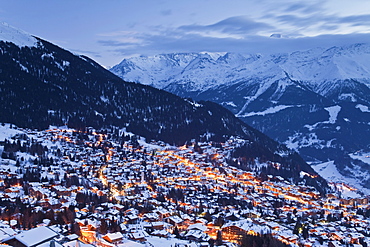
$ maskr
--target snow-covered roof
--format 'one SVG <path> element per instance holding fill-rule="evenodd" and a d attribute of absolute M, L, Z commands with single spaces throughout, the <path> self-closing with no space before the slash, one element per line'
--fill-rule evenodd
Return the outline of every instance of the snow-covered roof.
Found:
<path fill-rule="evenodd" d="M 51 241 L 54 241 L 55 247 L 62 247 L 64 246 L 59 243 L 53 240 L 50 241 L 48 241 L 39 245 L 36 246 L 39 247 L 50 247 L 51 245 Z M 74 247 L 78 246 L 76 245 L 72 246 Z"/>
<path fill-rule="evenodd" d="M 139 239 L 144 238 L 146 237 L 144 233 L 143 235 L 143 231 L 139 231 L 139 232 L 130 233 L 129 235 L 134 239 Z"/>
<path fill-rule="evenodd" d="M 155 235 L 162 236 L 166 236 L 170 233 L 165 230 L 157 230 L 155 231 L 154 231 L 150 234 Z"/>
<path fill-rule="evenodd" d="M 119 247 L 143 247 L 146 245 L 142 244 L 141 244 L 137 242 L 129 240 L 126 240 L 124 243 L 116 245 Z"/>
<path fill-rule="evenodd" d="M 121 232 L 117 232 L 113 233 L 108 233 L 103 237 L 106 238 L 107 238 L 112 241 L 118 240 L 123 238 L 123 236 Z"/>
<path fill-rule="evenodd" d="M 13 235 L 15 234 L 15 232 L 12 228 L 8 227 L 9 228 L 0 228 L 0 241 L 1 241 L 8 238 Z"/>
<path fill-rule="evenodd" d="M 200 223 L 195 223 L 197 224 L 193 224 L 188 227 L 188 230 L 197 230 L 206 231 L 207 229 L 208 228 L 204 225 Z"/>
<path fill-rule="evenodd" d="M 63 244 L 63 247 L 79 247 L 77 246 L 82 247 L 94 247 L 94 245 L 88 244 L 86 244 L 78 240 L 72 240 L 74 241 L 67 242 Z"/>
<path fill-rule="evenodd" d="M 178 224 L 184 221 L 178 216 L 176 215 L 174 216 L 169 217 L 169 219 L 173 221 L 175 224 Z"/>
<path fill-rule="evenodd" d="M 207 240 L 205 241 L 209 240 L 210 236 L 205 233 L 201 231 L 197 230 L 191 230 L 187 232 L 185 236 L 188 237 L 193 237 L 199 240 Z"/>
<path fill-rule="evenodd" d="M 32 229 L 21 233 L 15 236 L 16 241 L 17 240 L 26 246 L 33 246 L 37 244 L 51 239 L 59 235 L 55 232 L 49 228 L 45 226 L 40 226 L 42 227 L 34 228 Z"/>
<path fill-rule="evenodd" d="M 66 237 L 70 240 L 75 240 L 79 238 L 80 237 L 76 234 L 73 234 L 69 235 Z"/>
<path fill-rule="evenodd" d="M 246 231 L 252 230 L 252 231 L 263 234 L 266 233 L 270 232 L 270 230 L 268 227 L 256 224 L 251 221 L 253 220 L 247 219 L 238 221 L 234 222 L 231 222 L 226 224 L 221 228 L 224 228 L 234 226 L 238 227 Z"/>

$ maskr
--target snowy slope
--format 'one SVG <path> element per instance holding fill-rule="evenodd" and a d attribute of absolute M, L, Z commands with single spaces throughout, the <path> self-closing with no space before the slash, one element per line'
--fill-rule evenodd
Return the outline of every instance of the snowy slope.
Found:
<path fill-rule="evenodd" d="M 31 35 L 21 30 L 15 28 L 11 26 L 4 22 L 0 22 L 0 40 L 6 42 L 11 42 L 21 47 L 26 46 L 36 46 L 38 40 Z"/>
<path fill-rule="evenodd" d="M 11 128 L 12 125 L 10 124 L 1 124 L 0 127 L 0 142 L 4 142 L 4 140 L 9 138 L 17 134 L 21 134 L 22 132 L 16 129 Z"/>
<path fill-rule="evenodd" d="M 167 85 L 165 82 L 171 74 L 179 74 L 187 64 L 189 64 L 198 54 L 169 54 L 167 55 L 160 55 L 149 57 L 135 57 L 129 60 L 124 60 L 121 62 L 122 70 L 117 70 L 117 75 L 123 78 L 126 74 L 127 81 L 137 82 L 135 81 L 145 81 L 144 85 L 145 84 L 154 86 L 160 88 Z"/>
<path fill-rule="evenodd" d="M 351 179 L 347 178 L 340 173 L 332 160 L 327 162 L 315 165 L 312 166 L 314 170 L 322 176 L 329 182 L 333 183 L 336 188 L 340 191 L 341 191 L 343 197 L 346 198 L 355 198 L 361 196 L 358 194 L 358 190 L 360 187 L 360 191 L 366 194 L 370 194 L 370 190 L 362 187 L 358 180 L 356 179 Z M 346 182 L 354 187 L 349 187 L 342 183 Z"/>

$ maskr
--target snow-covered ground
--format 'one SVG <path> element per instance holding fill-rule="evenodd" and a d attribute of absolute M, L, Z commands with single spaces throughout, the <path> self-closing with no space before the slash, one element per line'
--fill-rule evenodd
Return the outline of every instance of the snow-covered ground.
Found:
<path fill-rule="evenodd" d="M 149 236 L 151 237 L 147 237 L 147 240 L 152 246 L 157 247 L 174 247 L 176 243 L 178 244 L 182 244 L 187 245 L 191 247 L 195 247 L 197 246 L 196 243 L 189 243 L 189 241 L 181 240 L 174 238 L 165 238 L 153 236 Z"/>
<path fill-rule="evenodd" d="M 248 114 L 242 115 L 238 115 L 238 117 L 248 117 L 257 115 L 262 116 L 266 115 L 267 114 L 272 114 L 283 110 L 287 108 L 293 107 L 295 106 L 289 105 L 279 105 L 277 106 L 271 107 L 263 111 L 259 112 L 249 112 Z"/>
<path fill-rule="evenodd" d="M 6 139 L 8 139 L 13 136 L 17 134 L 23 133 L 25 133 L 17 129 L 11 128 L 15 125 L 7 124 L 1 125 L 0 123 L 0 142 L 2 142 Z"/>
<path fill-rule="evenodd" d="M 7 42 L 11 42 L 21 47 L 26 46 L 36 46 L 38 40 L 31 35 L 21 30 L 15 28 L 4 22 L 0 22 L 0 40 Z"/>
<path fill-rule="evenodd" d="M 345 177 L 341 174 L 340 174 L 333 161 L 329 161 L 327 162 L 314 165 L 311 164 L 314 170 L 329 182 L 334 183 L 337 189 L 341 191 L 343 197 L 354 198 L 361 196 L 358 192 L 359 191 L 360 191 L 366 194 L 370 194 L 370 190 L 365 188 L 361 186 L 358 180 Z M 344 184 L 344 180 L 346 183 L 348 184 Z"/>
<path fill-rule="evenodd" d="M 356 104 L 356 108 L 360 109 L 362 112 L 366 112 L 370 113 L 370 111 L 369 107 L 361 104 L 358 104 L 357 106 Z"/>
<path fill-rule="evenodd" d="M 338 115 L 341 109 L 341 107 L 337 105 L 335 106 L 333 106 L 325 108 L 323 108 L 329 112 L 329 123 L 334 124 L 337 120 Z"/>
<path fill-rule="evenodd" d="M 329 117 L 328 121 L 318 122 L 312 125 L 306 124 L 304 127 L 311 131 L 315 130 L 319 126 L 323 124 L 335 124 L 337 120 L 339 112 L 340 112 L 341 108 L 340 106 L 336 105 L 334 106 L 323 108 L 329 113 Z"/>
<path fill-rule="evenodd" d="M 330 143 L 330 142 L 331 141 L 327 142 L 324 140 L 319 139 L 316 133 L 310 133 L 306 134 L 300 133 L 295 133 L 295 135 L 294 136 L 290 136 L 284 143 L 288 148 L 297 151 L 295 152 L 299 152 L 299 149 L 306 147 L 314 146 L 317 149 L 321 149 L 326 147 L 331 144 Z"/>
<path fill-rule="evenodd" d="M 370 165 L 370 153 L 356 152 L 357 153 L 349 154 L 349 155 L 352 159 L 356 159 L 361 161 L 365 163 Z"/>

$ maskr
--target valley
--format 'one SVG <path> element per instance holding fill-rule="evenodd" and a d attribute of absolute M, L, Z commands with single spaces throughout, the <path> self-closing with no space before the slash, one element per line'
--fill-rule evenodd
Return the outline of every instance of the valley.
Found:
<path fill-rule="evenodd" d="M 358 151 L 369 152 L 370 119 L 368 110 L 370 106 L 369 89 L 370 68 L 366 60 L 370 59 L 369 44 L 355 44 L 340 47 L 322 48 L 278 54 L 205 53 L 179 53 L 134 57 L 125 59 L 110 70 L 125 80 L 154 86 L 184 97 L 188 97 L 198 100 L 210 100 L 225 107 L 246 123 L 279 142 L 298 152 L 309 164 L 316 165 L 331 161 L 342 176 L 332 180 L 337 182 L 345 178 L 353 185 L 368 194 L 370 187 L 370 175 L 366 162 L 352 158 L 351 154 Z"/>

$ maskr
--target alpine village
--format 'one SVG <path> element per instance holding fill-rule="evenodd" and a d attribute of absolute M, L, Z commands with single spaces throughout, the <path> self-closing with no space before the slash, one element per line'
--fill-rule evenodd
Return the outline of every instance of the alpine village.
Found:
<path fill-rule="evenodd" d="M 370 196 L 345 183 L 328 182 L 306 163 L 297 153 L 246 124 L 220 105 L 209 101 L 194 101 L 145 85 L 124 81 L 87 57 L 74 54 L 42 39 L 27 34 L 1 23 L 3 32 L 12 37 L 18 35 L 28 42 L 21 43 L 8 39 L 0 40 L 0 239 L 1 246 L 54 247 L 91 246 L 114 247 L 204 247 L 209 246 L 278 247 L 282 246 L 329 247 L 345 246 L 362 247 L 370 245 Z"/>

